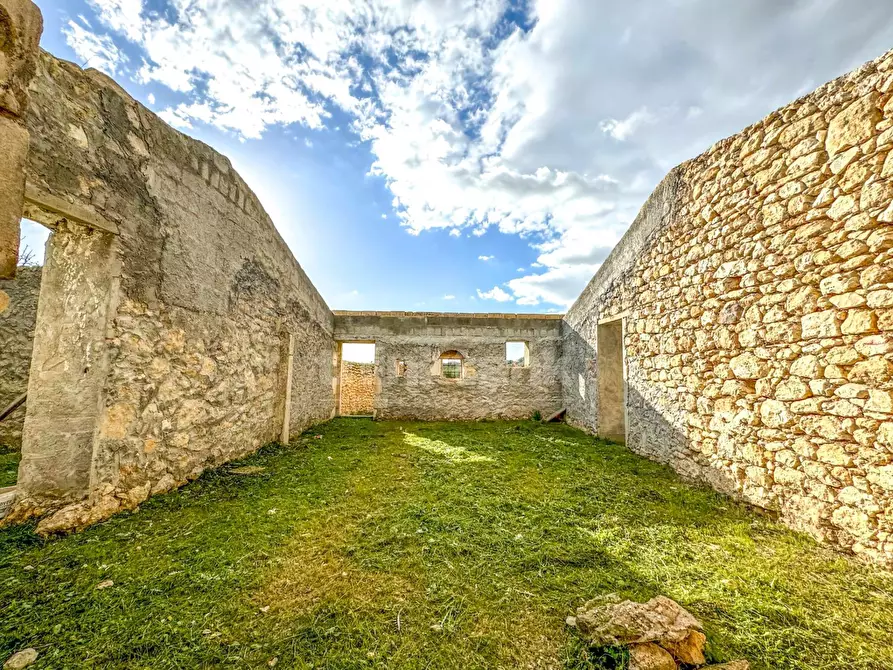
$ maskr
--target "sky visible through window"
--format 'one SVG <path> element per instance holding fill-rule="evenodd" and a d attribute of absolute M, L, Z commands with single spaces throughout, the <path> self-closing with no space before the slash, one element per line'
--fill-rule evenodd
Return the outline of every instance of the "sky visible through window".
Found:
<path fill-rule="evenodd" d="M 375 359 L 375 345 L 372 343 L 346 343 L 342 345 L 342 359 L 346 361 L 364 363 L 372 363 Z"/>
<path fill-rule="evenodd" d="M 510 362 L 519 362 L 523 364 L 525 357 L 525 351 L 526 347 L 524 342 L 506 342 L 506 360 Z"/>

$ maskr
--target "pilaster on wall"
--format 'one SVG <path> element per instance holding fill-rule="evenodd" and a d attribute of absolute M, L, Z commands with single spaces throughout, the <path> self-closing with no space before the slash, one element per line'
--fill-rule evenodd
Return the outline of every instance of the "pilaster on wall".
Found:
<path fill-rule="evenodd" d="M 34 74 L 43 22 L 41 12 L 31 0 L 0 0 L 0 146 L 3 150 L 0 154 L 0 279 L 14 278 L 18 257 L 20 223 L 24 202 L 25 180 L 25 165 L 29 144 L 29 135 L 24 125 L 24 118 L 28 105 L 28 86 Z M 0 309 L 9 302 L 0 297 Z"/>

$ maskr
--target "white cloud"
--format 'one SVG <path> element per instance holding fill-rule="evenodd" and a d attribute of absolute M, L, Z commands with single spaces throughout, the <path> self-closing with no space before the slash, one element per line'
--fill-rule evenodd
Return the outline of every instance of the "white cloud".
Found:
<path fill-rule="evenodd" d="M 148 100 L 149 105 L 155 105 L 156 101 L 155 95 L 151 93 L 149 93 L 147 97 L 147 102 Z"/>
<path fill-rule="evenodd" d="M 608 119 L 601 122 L 600 127 L 602 131 L 619 141 L 623 141 L 629 138 L 641 127 L 647 124 L 655 123 L 657 119 L 645 106 L 636 110 L 623 120 L 612 119 Z"/>
<path fill-rule="evenodd" d="M 492 255 L 481 255 L 477 258 L 482 261 L 487 262 L 494 259 L 496 257 Z"/>
<path fill-rule="evenodd" d="M 450 300 L 455 300 L 456 296 L 454 295 L 444 295 L 442 299 L 445 300 L 452 301 Z"/>
<path fill-rule="evenodd" d="M 512 300 L 512 296 L 498 286 L 488 291 L 484 292 L 479 289 L 477 291 L 477 295 L 480 299 L 489 300 L 495 300 L 501 302 L 507 302 Z"/>
<path fill-rule="evenodd" d="M 128 60 L 126 55 L 115 44 L 109 36 L 94 34 L 89 28 L 89 22 L 87 28 L 76 22 L 69 20 L 66 26 L 62 28 L 67 43 L 77 55 L 83 68 L 94 68 L 102 71 L 112 76 L 116 75 L 121 65 Z"/>
<path fill-rule="evenodd" d="M 568 265 L 552 268 L 543 273 L 521 277 L 510 280 L 507 284 L 517 300 L 518 304 L 531 306 L 543 303 L 549 303 L 569 307 L 579 295 L 581 288 L 585 285 L 598 269 L 599 265 L 587 265 Z"/>
<path fill-rule="evenodd" d="M 888 0 L 862 0 L 856 13 L 848 0 L 752 0 L 736 3 L 695 0 L 638 3 L 615 0 L 531 0 L 515 8 L 514 16 L 526 13 L 525 28 L 506 24 L 508 0 L 235 0 L 167 0 L 169 12 L 147 11 L 148 0 L 88 0 L 98 14 L 91 33 L 79 24 L 66 36 L 80 57 L 93 56 L 107 72 L 123 68 L 123 54 L 101 31 L 110 30 L 142 51 L 145 62 L 133 75 L 139 82 L 163 84 L 186 99 L 161 114 L 180 128 L 206 122 L 245 138 L 260 138 L 269 126 L 296 124 L 315 130 L 344 115 L 374 157 L 369 173 L 382 177 L 392 193 L 395 217 L 412 235 L 443 228 L 452 236 L 482 236 L 492 229 L 523 237 L 539 254 L 528 275 L 505 283 L 518 303 L 567 305 L 585 284 L 667 170 L 788 101 L 889 48 L 893 41 Z"/>

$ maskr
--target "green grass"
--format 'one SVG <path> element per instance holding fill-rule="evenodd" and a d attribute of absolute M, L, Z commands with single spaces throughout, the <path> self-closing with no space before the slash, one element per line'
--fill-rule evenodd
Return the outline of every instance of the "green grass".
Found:
<path fill-rule="evenodd" d="M 893 668 L 893 575 L 840 556 L 711 491 L 682 483 L 670 470 L 564 426 L 517 423 L 437 424 L 335 420 L 286 447 L 270 447 L 239 463 L 265 468 L 261 473 L 238 475 L 225 466 L 177 492 L 150 500 L 139 510 L 61 540 L 43 542 L 26 526 L 0 531 L 0 659 L 29 645 L 42 652 L 37 668 L 258 668 L 277 658 L 277 668 L 622 668 L 623 654 L 589 650 L 563 620 L 587 599 L 610 592 L 641 601 L 662 593 L 677 600 L 704 621 L 713 661 L 747 657 L 757 669 L 819 669 L 878 670 Z M 97 591 L 97 583 L 111 579 L 114 586 Z"/>
<path fill-rule="evenodd" d="M 18 467 L 21 455 L 19 450 L 8 448 L 4 445 L 0 444 L 0 488 L 15 485 L 17 478 Z"/>

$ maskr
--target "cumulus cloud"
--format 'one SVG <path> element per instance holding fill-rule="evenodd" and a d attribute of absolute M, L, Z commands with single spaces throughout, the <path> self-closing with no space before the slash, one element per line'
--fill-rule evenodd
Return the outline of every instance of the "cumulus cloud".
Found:
<path fill-rule="evenodd" d="M 79 58 L 83 67 L 98 69 L 112 76 L 116 75 L 120 67 L 128 60 L 126 55 L 120 50 L 109 36 L 92 33 L 90 24 L 83 17 L 79 17 L 83 24 L 69 20 L 63 29 L 66 41 Z"/>
<path fill-rule="evenodd" d="M 483 300 L 494 300 L 500 302 L 507 302 L 513 300 L 512 295 L 509 294 L 501 288 L 497 286 L 490 290 L 485 292 L 478 289 L 477 294 L 478 297 Z"/>
<path fill-rule="evenodd" d="M 369 172 L 384 179 L 393 196 L 395 219 L 412 234 L 441 229 L 453 236 L 481 236 L 491 229 L 524 238 L 539 254 L 525 275 L 479 296 L 523 304 L 568 306 L 632 221 L 644 200 L 667 170 L 795 97 L 885 51 L 893 42 L 888 0 L 861 0 L 855 12 L 851 0 L 754 0 L 732 3 L 707 0 L 632 2 L 625 0 L 341 0 L 162 0 L 89 0 L 98 20 L 69 26 L 68 40 L 80 57 L 97 59 L 94 66 L 120 71 L 126 62 L 109 34 L 141 51 L 142 59 L 130 73 L 138 82 L 164 85 L 184 99 L 163 112 L 164 119 L 183 127 L 206 122 L 245 138 L 260 138 L 270 126 L 296 124 L 315 130 L 345 116 L 374 157 Z"/>
<path fill-rule="evenodd" d="M 479 258 L 478 259 L 482 261 L 487 262 L 494 259 L 496 257 L 492 255 L 481 255 L 477 257 Z"/>
<path fill-rule="evenodd" d="M 456 296 L 455 295 L 451 295 L 447 294 L 449 295 L 444 295 L 442 299 L 445 300 L 449 301 L 454 300 Z"/>
<path fill-rule="evenodd" d="M 657 118 L 645 107 L 636 110 L 623 120 L 611 119 L 607 119 L 601 122 L 600 127 L 607 134 L 619 141 L 623 141 L 630 137 L 641 127 L 647 124 L 654 123 Z"/>

